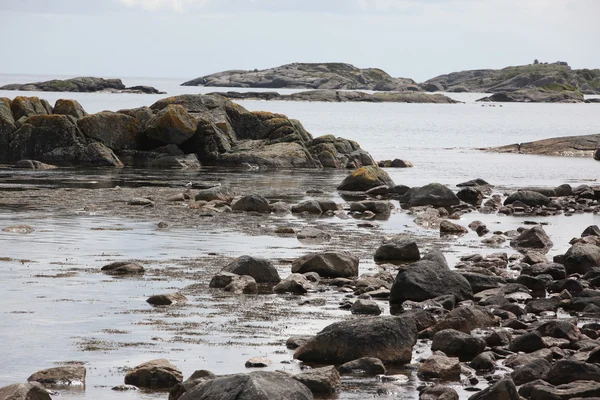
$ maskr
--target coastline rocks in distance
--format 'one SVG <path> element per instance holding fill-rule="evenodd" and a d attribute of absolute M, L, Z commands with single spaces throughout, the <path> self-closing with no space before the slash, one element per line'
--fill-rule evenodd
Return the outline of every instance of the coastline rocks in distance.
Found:
<path fill-rule="evenodd" d="M 479 102 L 512 102 L 535 103 L 584 103 L 584 97 L 582 93 L 569 90 L 549 90 L 541 88 L 534 88 L 532 89 L 521 89 L 510 92 L 498 92 L 486 97 L 476 100 Z"/>
<path fill-rule="evenodd" d="M 395 186 L 395 184 L 388 174 L 382 169 L 374 165 L 362 167 L 357 169 L 347 176 L 337 188 L 337 190 L 352 191 L 366 191 L 372 188 L 384 185 L 388 186 L 390 188 Z"/>
<path fill-rule="evenodd" d="M 248 169 L 269 168 L 357 168 L 374 164 L 373 158 L 354 141 L 327 135 L 315 138 L 297 120 L 289 119 L 284 115 L 267 112 L 251 112 L 221 96 L 200 94 L 169 97 L 158 101 L 151 106 L 113 112 L 106 111 L 88 115 L 78 102 L 59 99 L 53 109 L 47 101 L 34 97 L 17 96 L 14 100 L 0 98 L 0 163 L 13 163 L 23 159 L 33 159 L 60 166 L 130 166 L 146 168 L 198 168 L 203 165 L 235 167 Z"/>
<path fill-rule="evenodd" d="M 381 69 L 372 68 L 360 69 L 350 64 L 342 63 L 293 63 L 262 70 L 234 70 L 224 71 L 201 77 L 182 83 L 182 86 L 237 87 L 252 88 L 296 88 L 319 89 L 334 89 L 349 90 L 353 89 L 372 90 L 400 90 L 405 89 L 420 90 L 414 81 L 406 78 L 393 78 Z"/>
<path fill-rule="evenodd" d="M 120 79 L 108 79 L 93 77 L 79 77 L 75 78 L 62 80 L 52 80 L 41 82 L 37 82 L 22 84 L 11 84 L 0 87 L 0 90 L 35 91 L 52 92 L 100 92 L 123 93 L 136 93 L 159 94 L 165 94 L 150 86 L 136 86 L 127 88 Z"/>
<path fill-rule="evenodd" d="M 410 91 L 401 92 L 369 93 L 358 91 L 349 91 L 327 90 L 319 89 L 321 90 L 312 90 L 285 95 L 272 92 L 215 92 L 210 94 L 220 95 L 233 100 L 248 99 L 264 100 L 269 101 L 275 100 L 280 101 L 333 102 L 358 102 L 381 103 L 422 103 L 445 104 L 455 104 L 460 102 L 442 94 L 432 94 Z"/>
<path fill-rule="evenodd" d="M 576 157 L 593 157 L 600 141 L 600 134 L 591 134 L 593 135 L 570 136 L 545 139 L 532 142 L 521 143 L 483 149 L 490 152 L 541 155 Z"/>

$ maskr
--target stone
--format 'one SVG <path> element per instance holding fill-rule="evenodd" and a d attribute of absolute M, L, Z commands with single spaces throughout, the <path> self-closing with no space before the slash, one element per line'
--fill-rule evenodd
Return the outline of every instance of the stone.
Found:
<path fill-rule="evenodd" d="M 380 359 L 372 357 L 363 357 L 358 359 L 347 362 L 339 366 L 338 370 L 340 374 L 364 374 L 369 376 L 373 376 L 386 373 L 386 369 L 383 363 Z"/>
<path fill-rule="evenodd" d="M 485 349 L 486 345 L 484 340 L 453 329 L 445 329 L 434 334 L 432 344 L 432 351 L 440 350 L 450 357 L 458 357 L 462 361 L 470 361 Z"/>
<path fill-rule="evenodd" d="M 68 365 L 66 366 L 55 367 L 35 372 L 28 378 L 28 382 L 37 382 L 47 387 L 85 387 L 86 369 L 83 365 Z"/>
<path fill-rule="evenodd" d="M 231 272 L 222 271 L 213 276 L 209 284 L 209 288 L 224 288 L 235 279 L 239 278 L 238 274 L 231 273 Z"/>
<path fill-rule="evenodd" d="M 156 306 L 172 305 L 178 303 L 183 303 L 187 301 L 187 298 L 183 294 L 179 293 L 171 293 L 165 294 L 154 295 L 150 297 L 145 301 L 150 304 Z"/>
<path fill-rule="evenodd" d="M 554 385 L 566 384 L 580 380 L 587 380 L 600 382 L 600 367 L 595 364 L 591 364 L 583 361 L 569 360 L 559 360 L 554 363 L 547 374 L 546 381 Z"/>
<path fill-rule="evenodd" d="M 325 211 L 321 207 L 320 203 L 315 200 L 308 200 L 295 205 L 291 209 L 292 213 L 305 213 L 319 215 Z"/>
<path fill-rule="evenodd" d="M 320 229 L 311 227 L 303 227 L 300 231 L 296 233 L 296 237 L 300 240 L 315 241 L 328 241 L 332 238 L 330 234 Z"/>
<path fill-rule="evenodd" d="M 423 361 L 419 366 L 417 371 L 418 375 L 422 379 L 426 379 L 459 380 L 461 371 L 460 362 L 457 357 L 448 357 L 442 354 L 434 354 Z"/>
<path fill-rule="evenodd" d="M 182 374 L 175 366 L 165 359 L 155 359 L 139 365 L 135 367 L 126 374 L 124 383 L 132 385 L 141 388 L 158 390 L 163 389 L 169 389 L 177 384 L 182 382 L 183 378 Z"/>
<path fill-rule="evenodd" d="M 303 345 L 311 339 L 312 339 L 312 336 L 304 335 L 299 335 L 295 336 L 292 336 L 286 340 L 286 347 L 289 349 L 295 349 Z"/>
<path fill-rule="evenodd" d="M 529 398 L 532 400 L 537 400 L 560 399 L 560 400 L 589 398 L 591 400 L 600 397 L 600 383 L 583 379 L 566 384 L 555 386 L 550 385 L 542 381 L 538 384 L 532 385 Z"/>
<path fill-rule="evenodd" d="M 308 387 L 314 395 L 331 395 L 338 391 L 341 386 L 340 375 L 334 366 L 325 366 L 327 367 L 316 368 L 305 371 L 295 375 L 292 377 Z"/>
<path fill-rule="evenodd" d="M 81 131 L 86 137 L 97 140 L 108 147 L 113 150 L 138 149 L 143 146 L 144 135 L 139 120 L 133 117 L 120 113 L 104 111 L 99 113 L 89 115 L 77 120 L 77 125 Z"/>
<path fill-rule="evenodd" d="M 459 235 L 463 235 L 468 233 L 468 232 L 467 228 L 457 224 L 455 224 L 447 220 L 445 220 L 440 223 L 440 233 L 442 234 Z"/>
<path fill-rule="evenodd" d="M 103 266 L 100 270 L 110 275 L 139 275 L 144 274 L 145 270 L 144 267 L 134 262 L 125 261 L 123 262 L 114 262 L 110 264 Z"/>
<path fill-rule="evenodd" d="M 221 272 L 230 272 L 239 275 L 249 275 L 259 284 L 267 283 L 272 284 L 278 284 L 281 280 L 277 271 L 271 262 L 265 259 L 245 255 L 234 260 L 222 269 Z"/>
<path fill-rule="evenodd" d="M 432 183 L 419 188 L 414 188 L 405 195 L 403 201 L 411 207 L 422 206 L 445 207 L 457 205 L 461 202 L 454 192 L 443 185 L 438 183 Z"/>
<path fill-rule="evenodd" d="M 509 350 L 513 352 L 522 352 L 529 353 L 545 348 L 545 345 L 541 334 L 537 331 L 530 332 L 514 337 L 509 346 Z"/>
<path fill-rule="evenodd" d="M 314 290 L 314 286 L 303 274 L 294 273 L 289 276 L 274 286 L 273 291 L 275 293 L 281 294 L 282 293 L 305 294 L 310 290 Z"/>
<path fill-rule="evenodd" d="M 254 294 L 258 293 L 258 288 L 256 280 L 252 276 L 246 275 L 242 275 L 237 278 L 232 280 L 228 285 L 223 288 L 224 290 L 233 294 Z"/>
<path fill-rule="evenodd" d="M 351 308 L 351 313 L 354 314 L 380 315 L 382 311 L 377 302 L 372 300 L 358 299 L 353 304 Z"/>
<path fill-rule="evenodd" d="M 362 167 L 354 171 L 344 179 L 337 189 L 339 190 L 352 191 L 365 191 L 372 188 L 383 185 L 390 187 L 396 186 L 394 182 L 384 170 L 376 166 L 372 165 L 368 166 Z"/>
<path fill-rule="evenodd" d="M 444 318 L 459 318 L 463 320 L 463 324 L 467 332 L 466 333 L 478 328 L 482 329 L 491 327 L 497 325 L 496 317 L 486 308 L 478 306 L 460 306 L 450 311 Z"/>
<path fill-rule="evenodd" d="M 550 262 L 546 263 L 538 263 L 531 265 L 524 265 L 521 270 L 521 275 L 526 275 L 533 276 L 544 275 L 548 274 L 555 280 L 565 279 L 567 275 L 566 272 L 565 267 L 561 264 Z"/>
<path fill-rule="evenodd" d="M 151 118 L 145 123 L 146 133 L 147 137 L 158 141 L 164 144 L 174 144 L 179 145 L 190 139 L 196 132 L 197 122 L 193 117 L 189 115 L 185 108 L 180 105 L 172 104 L 160 110 Z"/>
<path fill-rule="evenodd" d="M 476 356 L 470 363 L 469 366 L 477 371 L 493 371 L 496 367 L 496 357 L 494 353 L 490 351 L 484 351 Z"/>
<path fill-rule="evenodd" d="M 271 208 L 269 202 L 263 197 L 259 195 L 248 195 L 241 198 L 232 204 L 232 211 L 237 212 L 244 212 L 242 211 L 250 212 L 271 213 Z"/>
<path fill-rule="evenodd" d="M 468 204 L 470 204 L 476 207 L 479 207 L 483 201 L 483 194 L 480 190 L 475 187 L 464 187 L 456 193 L 456 196 L 462 201 Z"/>
<path fill-rule="evenodd" d="M 429 386 L 424 388 L 420 391 L 419 396 L 419 400 L 459 400 L 458 393 L 453 388 L 437 384 L 439 385 Z"/>
<path fill-rule="evenodd" d="M 292 262 L 292 273 L 299 273 L 316 272 L 322 277 L 336 278 L 339 277 L 352 277 L 358 275 L 359 258 L 347 251 L 330 251 L 328 252 L 314 253 L 306 255 L 297 259 Z"/>
<path fill-rule="evenodd" d="M 504 202 L 504 205 L 509 205 L 514 203 L 519 202 L 532 207 L 537 206 L 545 206 L 550 203 L 550 199 L 542 194 L 532 191 L 524 190 L 522 191 L 518 191 L 508 196 Z"/>
<path fill-rule="evenodd" d="M 211 372 L 206 370 L 195 370 L 189 378 L 171 388 L 169 392 L 169 400 L 178 400 L 184 393 L 198 385 L 209 380 L 216 378 L 217 376 Z"/>
<path fill-rule="evenodd" d="M 233 194 L 228 188 L 221 186 L 216 186 L 214 187 L 200 190 L 195 197 L 195 201 L 211 201 L 216 200 L 225 202 L 230 203 L 233 199 Z"/>
<path fill-rule="evenodd" d="M 541 226 L 535 226 L 531 228 L 524 230 L 517 238 L 513 239 L 510 243 L 511 247 L 522 248 L 531 248 L 548 249 L 553 246 L 553 243 L 549 237 Z"/>
<path fill-rule="evenodd" d="M 417 323 L 412 315 L 404 316 L 368 317 L 334 323 L 325 328 L 305 344 L 297 349 L 293 357 L 308 363 L 333 364 L 342 364 L 363 357 L 372 357 L 379 358 L 383 363 L 404 364 L 410 362 L 412 355 L 412 349 L 417 340 Z"/>
<path fill-rule="evenodd" d="M 55 103 L 54 109 L 53 110 L 53 114 L 69 115 L 75 118 L 75 119 L 79 119 L 88 115 L 83 108 L 79 102 L 75 100 L 65 99 L 58 99 Z"/>
<path fill-rule="evenodd" d="M 32 383 L 18 384 L 13 384 L 0 388 L 0 399 L 5 400 L 52 400 L 48 391 L 40 384 L 36 382 L 30 382 Z"/>
<path fill-rule="evenodd" d="M 379 263 L 389 262 L 396 263 L 416 261 L 420 259 L 420 254 L 419 249 L 415 241 L 407 239 L 395 238 L 390 241 L 380 246 L 376 251 L 374 256 L 374 260 Z"/>
<path fill-rule="evenodd" d="M 593 268 L 600 267 L 600 247 L 590 244 L 575 244 L 568 249 L 564 256 L 564 264 L 567 275 L 570 275 L 574 273 L 579 273 L 584 274 Z"/>
<path fill-rule="evenodd" d="M 178 400 L 206 400 L 210 399 L 229 400 L 269 400 L 278 399 L 301 400 L 313 400 L 313 395 L 307 386 L 301 383 L 284 373 L 278 372 L 257 371 L 246 374 L 235 374 L 220 376 L 201 383 L 187 391 Z"/>
<path fill-rule="evenodd" d="M 3 233 L 4 232 L 10 233 L 25 234 L 29 234 L 35 232 L 34 228 L 28 225 L 13 225 L 6 227 L 2 228 Z"/>
<path fill-rule="evenodd" d="M 505 377 L 483 390 L 478 392 L 469 398 L 468 400 L 520 400 L 520 397 L 518 393 L 514 383 L 510 377 Z"/>
<path fill-rule="evenodd" d="M 16 96 L 12 101 L 10 105 L 11 110 L 14 120 L 17 121 L 24 117 L 28 118 L 34 116 L 42 115 L 46 115 L 51 113 L 50 107 L 45 105 L 43 100 L 41 100 L 37 97 Z"/>
<path fill-rule="evenodd" d="M 581 237 L 594 236 L 600 237 L 600 228 L 596 225 L 592 225 L 588 227 L 582 232 Z"/>
<path fill-rule="evenodd" d="M 269 359 L 262 357 L 253 357 L 246 361 L 245 366 L 247 368 L 262 368 L 267 367 L 272 363 Z"/>
<path fill-rule="evenodd" d="M 14 166 L 14 168 L 19 169 L 43 170 L 47 170 L 56 169 L 57 167 L 53 165 L 46 164 L 36 160 L 19 160 Z"/>

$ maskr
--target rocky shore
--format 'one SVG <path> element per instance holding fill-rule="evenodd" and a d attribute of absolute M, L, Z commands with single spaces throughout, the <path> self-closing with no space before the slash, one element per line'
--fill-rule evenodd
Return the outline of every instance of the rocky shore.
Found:
<path fill-rule="evenodd" d="M 592 134 L 594 135 L 572 136 L 545 139 L 532 142 L 522 143 L 484 149 L 483 150 L 500 153 L 530 154 L 539 155 L 577 157 L 591 157 L 595 155 L 596 151 L 600 146 L 600 134 Z"/>
<path fill-rule="evenodd" d="M 355 142 L 331 136 L 312 137 L 297 120 L 289 119 L 284 115 L 267 112 L 250 112 L 220 95 L 183 95 L 162 99 L 150 106 L 113 112 L 107 111 L 88 115 L 78 102 L 73 100 L 58 100 L 54 106 L 36 97 L 0 98 L 0 163 L 14 163 L 26 159 L 59 166 L 95 166 L 118 167 L 129 166 L 149 168 L 198 168 L 202 165 L 230 166 L 240 168 L 353 168 L 374 163 L 370 155 Z"/>
<path fill-rule="evenodd" d="M 65 80 L 53 80 L 41 82 L 36 82 L 21 84 L 10 84 L 0 87 L 0 90 L 35 91 L 50 92 L 84 92 L 88 93 L 93 92 L 128 93 L 164 94 L 154 87 L 148 86 L 139 86 L 127 87 L 122 83 L 121 79 L 108 79 L 93 77 L 79 77 Z"/>
<path fill-rule="evenodd" d="M 525 223 L 514 231 L 497 231 L 474 219 L 476 215 L 504 214 L 508 218 L 600 213 L 600 188 L 585 186 L 575 187 L 498 189 L 481 179 L 458 183 L 458 192 L 436 182 L 413 188 L 396 184 L 380 167 L 370 166 L 357 169 L 340 182 L 337 188 L 348 200 L 341 204 L 312 191 L 311 200 L 287 201 L 274 188 L 255 186 L 236 193 L 225 181 L 210 187 L 147 186 L 86 190 L 84 197 L 74 190 L 37 188 L 31 197 L 26 191 L 3 190 L 0 205 L 38 205 L 39 197 L 47 199 L 42 206 L 57 216 L 84 211 L 127 218 L 161 220 L 158 228 L 230 226 L 241 232 L 271 236 L 290 235 L 332 244 L 328 250 L 314 251 L 290 260 L 269 260 L 254 254 L 212 262 L 212 275 L 203 274 L 200 282 L 175 293 L 157 293 L 146 300 L 156 308 L 157 318 L 186 310 L 180 306 L 201 294 L 231 302 L 233 314 L 244 297 L 266 302 L 278 297 L 286 305 L 304 302 L 310 315 L 333 306 L 348 314 L 311 335 L 278 338 L 277 345 L 291 364 L 300 362 L 304 370 L 291 373 L 270 371 L 271 357 L 249 357 L 245 362 L 246 373 L 219 374 L 199 369 L 186 377 L 176 363 L 149 355 L 148 360 L 122 372 L 114 390 L 164 390 L 164 398 L 188 400 L 205 399 L 341 398 L 350 393 L 394 397 L 406 392 L 409 379 L 416 380 L 421 400 L 445 398 L 506 399 L 590 398 L 600 395 L 597 355 L 600 348 L 599 304 L 600 232 L 597 226 L 589 226 L 563 251 L 550 258 L 546 255 L 556 245 L 544 229 L 545 222 Z M 27 382 L 0 388 L 0 399 L 52 398 L 54 391 L 67 391 L 86 384 L 86 370 L 95 366 L 67 365 L 32 372 Z M 407 213 L 440 233 L 437 241 L 403 235 L 388 238 L 374 230 L 371 236 L 359 230 L 341 233 L 340 223 L 316 225 L 316 216 L 342 219 L 348 224 L 374 224 L 396 213 Z M 190 267 L 150 271 L 139 261 L 122 260 L 97 267 L 98 272 L 136 282 L 147 274 L 172 281 L 181 273 L 197 281 L 198 271 Z M 496 253 L 473 250 L 452 264 L 446 258 L 460 235 L 477 236 L 483 246 L 501 247 Z M 376 260 L 373 272 L 359 275 L 359 264 Z M 268 315 L 269 324 L 289 323 L 289 316 Z M 4 227 L 4 233 L 27 234 L 22 227 Z M 160 330 L 186 335 L 175 327 L 161 325 Z M 371 392 L 360 392 L 367 381 L 375 387 Z M 196 309 L 188 307 L 187 322 Z M 190 335 L 203 334 L 199 325 Z M 293 214 L 295 219 L 277 217 Z M 294 305 L 295 314 L 304 312 Z"/>
<path fill-rule="evenodd" d="M 237 92 L 231 91 L 210 93 L 226 97 L 233 100 L 247 99 L 272 101 L 309 101 L 332 102 L 362 102 L 381 103 L 385 102 L 398 103 L 421 103 L 454 104 L 459 102 L 441 94 L 429 94 L 418 92 L 380 92 L 371 94 L 366 92 L 354 91 L 325 90 L 321 89 L 284 95 L 274 92 Z"/>

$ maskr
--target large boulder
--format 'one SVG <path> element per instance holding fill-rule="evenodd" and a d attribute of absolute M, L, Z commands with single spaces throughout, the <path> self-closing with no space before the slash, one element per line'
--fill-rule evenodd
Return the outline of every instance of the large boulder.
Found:
<path fill-rule="evenodd" d="M 546 377 L 546 381 L 554 385 L 559 385 L 574 382 L 580 380 L 587 380 L 600 382 L 600 367 L 596 364 L 588 363 L 583 361 L 571 360 L 559 360 L 551 367 Z"/>
<path fill-rule="evenodd" d="M 549 204 L 551 200 L 546 196 L 540 193 L 534 191 L 526 190 L 521 190 L 523 191 L 518 191 L 508 196 L 504 202 L 504 205 L 508 205 L 516 202 L 520 202 L 526 205 L 531 206 L 544 206 Z"/>
<path fill-rule="evenodd" d="M 364 191 L 379 186 L 386 185 L 391 188 L 395 186 L 394 182 L 384 170 L 374 165 L 362 167 L 357 169 L 347 176 L 338 187 L 337 190 L 354 191 Z"/>
<path fill-rule="evenodd" d="M 282 372 L 268 372 L 259 371 L 246 374 L 236 374 L 221 376 L 202 382 L 184 393 L 178 400 L 289 400 L 313 400 L 313 395 L 308 387 Z"/>
<path fill-rule="evenodd" d="M 396 364 L 405 364 L 411 361 L 413 347 L 416 343 L 418 330 L 414 315 L 407 316 L 369 317 L 339 322 L 329 325 L 306 343 L 296 350 L 294 357 L 302 361 L 323 364 L 342 364 L 363 357 L 376 357 L 385 363 Z"/>
<path fill-rule="evenodd" d="M 418 368 L 418 375 L 423 379 L 459 380 L 461 371 L 460 360 L 456 357 L 448 357 L 442 354 L 434 354 L 423 361 Z"/>
<path fill-rule="evenodd" d="M 190 139 L 196 133 L 197 122 L 181 105 L 171 104 L 157 112 L 145 125 L 147 137 L 158 141 L 165 144 L 174 144 L 179 145 Z"/>
<path fill-rule="evenodd" d="M 19 120 L 23 117 L 29 117 L 39 115 L 44 115 L 52 113 L 52 109 L 46 100 L 41 100 L 37 97 L 33 97 L 17 96 L 12 100 L 11 105 L 11 110 L 15 121 Z"/>
<path fill-rule="evenodd" d="M 573 382 L 556 386 L 549 385 L 543 381 L 539 381 L 539 384 L 532 385 L 529 398 L 532 400 L 539 400 L 558 399 L 562 400 L 571 399 L 582 399 L 586 398 L 595 399 L 600 397 L 600 383 L 590 380 L 583 380 L 586 378 L 580 378 L 582 379 Z"/>
<path fill-rule="evenodd" d="M 87 115 L 88 115 L 83 108 L 79 102 L 75 100 L 65 99 L 58 99 L 55 103 L 54 109 L 53 110 L 53 114 L 69 115 L 77 119 L 79 119 Z"/>
<path fill-rule="evenodd" d="M 518 248 L 532 248 L 543 249 L 547 250 L 553 246 L 553 243 L 542 227 L 538 225 L 528 229 L 524 230 L 519 236 L 512 240 L 511 239 L 510 246 Z"/>
<path fill-rule="evenodd" d="M 342 277 L 346 278 L 358 275 L 359 258 L 347 251 L 330 251 L 328 252 L 315 253 L 306 255 L 293 261 L 292 266 L 292 272 L 297 273 L 316 272 L 320 276 L 333 278 Z"/>
<path fill-rule="evenodd" d="M 395 238 L 381 245 L 376 251 L 374 256 L 374 260 L 379 263 L 387 262 L 398 263 L 416 261 L 420 259 L 420 254 L 419 249 L 415 241 L 409 239 Z"/>
<path fill-rule="evenodd" d="M 404 301 L 409 300 L 419 302 L 445 295 L 453 295 L 458 302 L 471 298 L 473 294 L 470 283 L 460 274 L 449 269 L 442 254 L 437 252 L 432 252 L 416 262 L 403 269 L 400 269 L 396 277 L 390 293 L 390 305 L 394 308 L 402 305 Z"/>
<path fill-rule="evenodd" d="M 590 244 L 576 243 L 565 253 L 563 260 L 564 265 L 567 275 L 578 273 L 584 274 L 593 268 L 600 267 L 600 247 Z"/>
<path fill-rule="evenodd" d="M 125 384 L 133 385 L 140 388 L 151 389 L 169 389 L 183 381 L 183 374 L 175 366 L 165 359 L 157 359 L 139 365 L 128 372 L 125 377 Z"/>
<path fill-rule="evenodd" d="M 462 361 L 469 361 L 479 354 L 485 349 L 486 345 L 485 341 L 481 338 L 475 337 L 469 334 L 452 329 L 445 329 L 438 332 L 433 336 L 431 351 L 440 350 L 450 357 L 458 357 Z"/>
<path fill-rule="evenodd" d="M 292 377 L 309 388 L 313 394 L 322 396 L 325 395 L 333 395 L 341 386 L 340 375 L 334 366 L 325 366 L 327 367 L 316 368 L 302 372 Z"/>
<path fill-rule="evenodd" d="M 29 382 L 31 383 L 19 384 L 13 384 L 0 388 L 0 400 L 52 400 L 48 391 L 40 384 L 36 382 Z"/>
<path fill-rule="evenodd" d="M 71 365 L 67 366 L 60 366 L 38 371 L 33 374 L 28 378 L 28 382 L 38 382 L 47 387 L 76 386 L 85 386 L 86 368 L 81 365 Z"/>
<path fill-rule="evenodd" d="M 423 206 L 446 207 L 460 204 L 460 200 L 455 193 L 444 185 L 437 183 L 432 183 L 421 187 L 412 189 L 402 198 L 402 202 L 407 203 L 410 207 Z"/>
<path fill-rule="evenodd" d="M 82 118 L 77 121 L 77 125 L 86 137 L 99 141 L 114 150 L 139 149 L 143 144 L 144 137 L 140 121 L 133 117 L 120 113 L 106 111 L 89 115 Z"/>
<path fill-rule="evenodd" d="M 269 202 L 263 197 L 259 195 L 248 195 L 242 197 L 232 204 L 232 210 L 240 212 L 244 211 L 249 212 L 257 212 L 266 213 L 271 212 L 271 208 Z"/>
<path fill-rule="evenodd" d="M 279 283 L 281 279 L 277 271 L 271 262 L 265 259 L 245 255 L 234 260 L 223 268 L 221 272 L 230 272 L 239 275 L 247 275 L 253 277 L 256 281 L 256 283 L 275 284 Z"/>

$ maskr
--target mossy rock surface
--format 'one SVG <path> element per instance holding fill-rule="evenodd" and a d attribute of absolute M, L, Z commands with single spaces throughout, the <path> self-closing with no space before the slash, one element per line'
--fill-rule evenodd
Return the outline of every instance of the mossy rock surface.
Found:
<path fill-rule="evenodd" d="M 392 188 L 395 184 L 388 174 L 382 169 L 374 165 L 366 166 L 357 169 L 344 179 L 337 189 L 339 190 L 354 191 L 365 191 L 374 187 L 385 185 Z"/>

